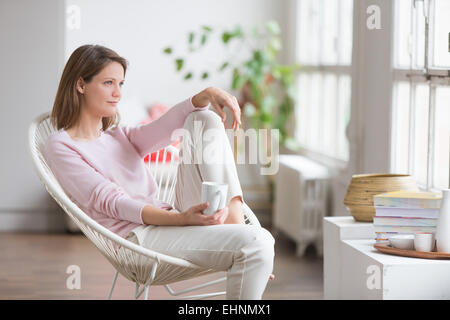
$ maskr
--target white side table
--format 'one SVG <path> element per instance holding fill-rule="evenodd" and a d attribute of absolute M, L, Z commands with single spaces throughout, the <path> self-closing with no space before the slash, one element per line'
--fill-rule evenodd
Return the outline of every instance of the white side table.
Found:
<path fill-rule="evenodd" d="M 450 299 L 450 260 L 442 260 L 411 258 L 385 254 L 380 252 L 373 248 L 375 235 L 372 223 L 355 222 L 352 217 L 324 217 L 324 299 Z"/>
<path fill-rule="evenodd" d="M 375 234 L 373 224 L 366 222 L 356 222 L 352 216 L 339 216 L 335 217 L 324 217 L 323 222 L 324 266 L 324 299 L 342 299 L 342 249 L 342 240 L 357 239 L 375 239 Z"/>
<path fill-rule="evenodd" d="M 381 253 L 373 247 L 375 240 L 344 240 L 341 250 L 342 260 L 341 299 L 381 299 L 385 300 L 396 299 L 406 299 L 410 300 L 417 299 L 450 299 L 450 260 L 440 260 L 403 257 Z"/>

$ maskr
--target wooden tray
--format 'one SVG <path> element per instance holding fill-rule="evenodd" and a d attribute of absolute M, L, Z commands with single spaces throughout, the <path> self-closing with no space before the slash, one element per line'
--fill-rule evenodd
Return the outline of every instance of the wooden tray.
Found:
<path fill-rule="evenodd" d="M 374 248 L 381 252 L 389 254 L 403 256 L 408 257 L 428 259 L 450 259 L 450 253 L 436 252 L 425 252 L 413 250 L 398 249 L 393 247 L 388 243 L 378 243 L 374 244 Z"/>

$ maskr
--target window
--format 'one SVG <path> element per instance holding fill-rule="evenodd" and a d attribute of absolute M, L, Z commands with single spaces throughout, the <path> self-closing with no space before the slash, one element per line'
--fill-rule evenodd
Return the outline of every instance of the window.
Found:
<path fill-rule="evenodd" d="M 450 22 L 448 18 L 450 14 L 450 1 L 444 0 L 396 0 L 395 7 L 394 87 L 392 117 L 391 168 L 393 172 L 408 173 L 413 175 L 422 189 L 429 190 L 437 190 L 449 187 L 450 129 L 450 63 L 449 40 Z"/>
<path fill-rule="evenodd" d="M 298 46 L 296 50 L 298 62 L 302 67 L 298 80 L 299 99 L 295 114 L 297 126 L 295 134 L 297 139 L 302 147 L 307 150 L 336 159 L 347 161 L 349 156 L 349 147 L 345 132 L 350 116 L 352 41 L 353 0 L 298 0 L 297 13 Z"/>

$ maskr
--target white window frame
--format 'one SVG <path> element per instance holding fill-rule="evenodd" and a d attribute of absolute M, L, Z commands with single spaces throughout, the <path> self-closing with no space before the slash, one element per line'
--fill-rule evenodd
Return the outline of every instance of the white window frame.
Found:
<path fill-rule="evenodd" d="M 435 0 L 411 0 L 414 5 L 421 1 L 424 6 L 429 6 L 429 10 L 424 12 L 424 17 L 428 12 L 428 18 L 425 18 L 425 39 L 424 68 L 421 69 L 414 66 L 416 50 L 414 50 L 413 43 L 409 47 L 411 64 L 409 69 L 397 68 L 394 64 L 393 77 L 393 85 L 400 81 L 409 82 L 410 86 L 410 103 L 409 108 L 410 112 L 409 123 L 408 162 L 408 173 L 414 176 L 415 170 L 414 155 L 415 139 L 414 135 L 415 129 L 415 105 L 414 100 L 416 84 L 427 84 L 429 87 L 428 112 L 428 145 L 427 156 L 426 185 L 419 184 L 419 189 L 431 191 L 440 191 L 434 185 L 433 181 L 434 175 L 434 163 L 435 139 L 434 135 L 435 129 L 435 110 L 436 106 L 435 101 L 436 88 L 439 86 L 450 86 L 450 69 L 434 68 L 430 66 L 431 56 L 433 46 L 432 35 L 434 20 L 435 4 Z M 396 169 L 397 146 L 391 142 L 391 171 Z M 413 11 L 418 9 L 411 8 L 412 27 L 416 26 L 416 16 Z M 396 126 L 396 121 L 394 109 L 395 105 L 392 106 L 393 113 L 392 126 Z M 395 13 L 398 9 L 398 0 L 395 0 Z M 392 129 L 393 136 L 397 131 Z M 395 136 L 391 140 L 396 141 Z M 450 184 L 446 187 L 450 188 Z"/>
<path fill-rule="evenodd" d="M 394 69 L 393 55 L 395 42 L 394 37 L 394 7 L 395 1 L 377 0 L 353 0 L 353 31 L 351 77 L 351 112 L 350 121 L 346 130 L 349 148 L 349 160 L 345 163 L 308 150 L 303 150 L 299 153 L 328 166 L 334 177 L 332 189 L 333 195 L 332 215 L 348 215 L 348 211 L 342 203 L 349 183 L 354 174 L 396 172 L 392 165 L 393 139 L 394 120 L 393 115 L 393 89 L 396 81 L 420 78 L 420 74 L 415 77 L 406 75 L 416 71 Z M 377 6 L 381 13 L 381 28 L 373 30 L 367 28 L 368 6 Z M 293 14 L 297 1 L 291 0 L 289 14 L 292 33 L 298 32 L 296 25 L 299 17 Z M 290 44 L 289 58 L 292 62 L 297 56 L 295 46 Z M 431 72 L 442 74 L 442 70 L 434 70 Z M 437 82 L 436 77 L 432 81 Z"/>
<path fill-rule="evenodd" d="M 322 75 L 332 74 L 338 77 L 345 75 L 349 77 L 351 82 L 354 69 L 352 62 L 348 65 L 339 64 L 340 59 L 339 55 L 341 52 L 340 50 L 336 51 L 338 55 L 336 64 L 305 64 L 299 61 L 300 51 L 299 45 L 297 45 L 295 49 L 295 59 L 301 66 L 300 74 L 310 74 L 319 73 Z M 299 153 L 312 159 L 314 159 L 333 168 L 342 169 L 346 168 L 348 164 L 350 156 L 350 149 L 348 152 L 348 158 L 345 160 L 319 151 L 315 149 L 311 149 L 307 146 L 303 145 L 299 141 L 302 148 Z M 299 7 L 297 3 L 295 7 L 296 13 L 296 22 L 295 27 L 297 33 L 300 27 L 299 22 Z M 353 85 L 351 85 L 350 92 L 350 111 L 351 109 L 351 97 L 353 89 Z M 339 101 L 339 91 L 337 91 L 336 101 Z M 336 125 L 335 124 L 336 132 L 340 126 Z M 340 27 L 340 20 L 339 22 L 340 14 L 338 17 L 338 24 Z M 320 19 L 320 25 L 324 22 Z M 299 93 L 300 99 L 302 94 L 300 91 Z M 352 32 L 354 27 L 352 23 Z M 321 38 L 319 43 L 322 44 Z"/>

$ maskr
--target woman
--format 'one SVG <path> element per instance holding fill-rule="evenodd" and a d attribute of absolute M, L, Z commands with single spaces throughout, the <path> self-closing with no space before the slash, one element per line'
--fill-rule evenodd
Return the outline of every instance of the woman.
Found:
<path fill-rule="evenodd" d="M 49 165 L 63 188 L 72 200 L 92 218 L 110 230 L 129 240 L 158 252 L 183 258 L 206 268 L 227 271 L 227 299 L 260 299 L 262 295 L 273 267 L 274 239 L 266 229 L 244 224 L 242 204 L 243 197 L 232 154 L 224 129 L 225 108 L 231 109 L 234 116 L 233 129 L 238 129 L 241 123 L 239 106 L 235 97 L 218 88 L 210 87 L 176 105 L 158 119 L 148 124 L 136 127 L 118 127 L 119 117 L 117 108 L 127 67 L 127 61 L 112 50 L 98 45 L 84 45 L 75 50 L 70 57 L 64 69 L 57 92 L 50 120 L 58 131 L 51 135 L 46 144 L 44 153 Z M 213 129 L 220 131 L 224 157 L 229 160 L 222 164 L 204 162 L 200 163 L 181 163 L 178 167 L 175 195 L 175 207 L 156 199 L 156 185 L 143 160 L 144 156 L 171 144 L 173 133 L 178 129 L 184 129 L 193 135 L 202 135 L 206 130 Z M 210 216 L 201 214 L 209 203 L 201 203 L 201 181 L 214 181 L 228 183 L 227 206 Z M 192 143 L 179 152 L 195 152 L 199 145 Z M 208 109 L 209 105 L 213 106 L 223 118 Z M 196 121 L 201 123 L 201 130 L 194 130 Z"/>

